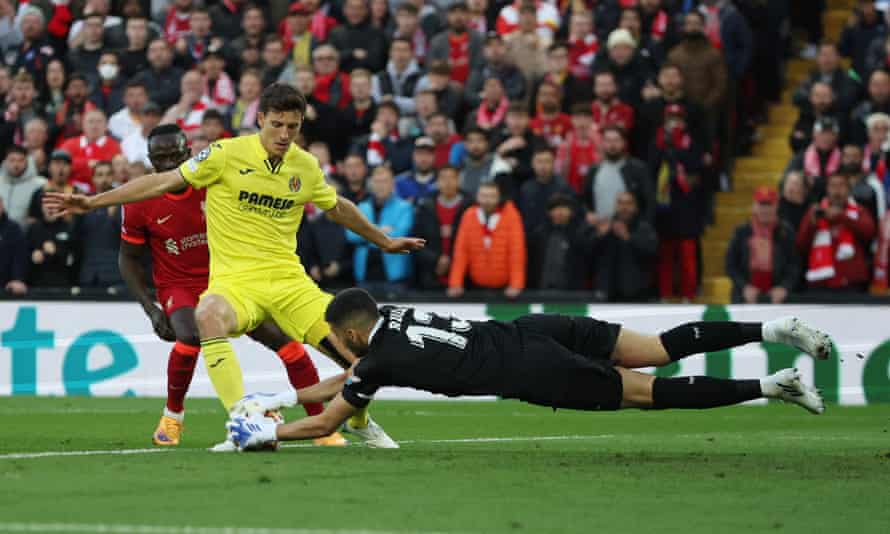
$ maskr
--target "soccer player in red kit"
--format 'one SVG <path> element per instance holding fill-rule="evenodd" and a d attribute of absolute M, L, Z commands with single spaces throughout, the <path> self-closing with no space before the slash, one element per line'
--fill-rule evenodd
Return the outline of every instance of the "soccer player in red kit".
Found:
<path fill-rule="evenodd" d="M 209 255 L 204 214 L 205 191 L 186 187 L 179 191 L 123 207 L 121 242 L 119 261 L 121 273 L 129 289 L 139 300 L 157 335 L 167 341 L 175 341 L 168 362 L 168 387 L 166 408 L 153 437 L 154 445 L 174 446 L 180 443 L 184 413 L 183 402 L 192 378 L 200 348 L 200 341 L 194 313 L 200 295 L 207 288 L 209 273 Z M 305 387 L 319 382 L 318 373 L 302 344 L 288 337 L 273 323 L 267 321 L 250 334 L 252 338 L 276 352 L 285 365 L 290 383 L 295 387 Z M 153 129 L 148 138 L 149 157 L 156 171 L 161 172 L 176 168 L 191 156 L 185 133 L 177 125 L 164 125 Z M 146 246 L 153 260 L 152 273 L 161 309 L 156 306 L 147 289 L 141 259 Z M 320 445 L 345 445 L 345 440 L 338 432 L 315 442 Z M 306 414 L 313 415 L 323 411 L 323 404 L 306 406 Z"/>

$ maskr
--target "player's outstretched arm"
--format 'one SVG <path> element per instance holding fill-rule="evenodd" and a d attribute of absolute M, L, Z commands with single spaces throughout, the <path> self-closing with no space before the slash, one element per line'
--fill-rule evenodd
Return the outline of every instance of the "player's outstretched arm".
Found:
<path fill-rule="evenodd" d="M 353 202 L 341 196 L 338 196 L 336 205 L 326 212 L 330 219 L 359 235 L 388 253 L 408 253 L 421 248 L 426 244 L 424 239 L 409 237 L 390 238 L 379 228 L 369 221 Z"/>
<path fill-rule="evenodd" d="M 342 395 L 338 393 L 321 414 L 305 418 L 289 423 L 278 425 L 276 431 L 277 440 L 284 441 L 311 439 L 329 435 L 338 429 L 342 424 L 356 413 L 358 409 L 345 400 Z"/>
<path fill-rule="evenodd" d="M 150 174 L 130 181 L 119 187 L 97 195 L 91 196 L 78 194 L 55 192 L 48 192 L 43 195 L 43 202 L 51 213 L 58 213 L 64 215 L 82 214 L 98 208 L 131 203 L 159 196 L 165 193 L 181 189 L 187 185 L 178 169 L 165 172 Z"/>

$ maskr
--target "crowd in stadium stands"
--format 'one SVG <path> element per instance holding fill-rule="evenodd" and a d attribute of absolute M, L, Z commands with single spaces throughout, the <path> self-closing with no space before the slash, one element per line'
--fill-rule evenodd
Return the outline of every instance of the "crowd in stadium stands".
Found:
<path fill-rule="evenodd" d="M 392 294 L 407 290 L 433 290 L 456 298 L 468 290 L 491 289 L 512 298 L 527 290 L 584 290 L 603 302 L 695 297 L 700 280 L 699 237 L 713 218 L 713 193 L 728 186 L 732 157 L 748 150 L 768 103 L 780 97 L 791 20 L 804 20 L 812 43 L 821 39 L 820 2 L 785 0 L 405 0 L 210 0 L 0 0 L 0 146 L 6 147 L 0 179 L 0 288 L 18 296 L 43 287 L 121 288 L 117 264 L 120 209 L 101 210 L 72 220 L 49 215 L 40 204 L 44 190 L 102 192 L 149 171 L 146 136 L 158 124 L 176 123 L 185 130 L 195 153 L 216 139 L 256 132 L 259 97 L 264 86 L 277 81 L 294 84 L 308 99 L 301 144 L 316 156 L 332 183 L 388 234 L 426 237 L 428 246 L 414 256 L 389 256 L 308 206 L 298 249 L 308 273 L 325 288 L 357 284 Z M 789 142 L 797 153 L 778 191 L 758 190 L 752 221 L 735 232 L 726 261 L 737 299 L 781 301 L 799 289 L 863 290 L 886 279 L 887 247 L 875 234 L 886 236 L 887 133 L 890 128 L 890 44 L 884 14 L 863 1 L 839 45 L 807 46 L 803 54 L 815 55 L 818 68 L 794 95 L 802 113 Z M 840 55 L 852 57 L 853 70 L 841 68 Z"/>

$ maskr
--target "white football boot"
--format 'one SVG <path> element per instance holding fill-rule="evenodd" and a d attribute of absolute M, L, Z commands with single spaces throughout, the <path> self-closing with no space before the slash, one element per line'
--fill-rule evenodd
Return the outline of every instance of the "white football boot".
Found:
<path fill-rule="evenodd" d="M 825 410 L 824 400 L 818 390 L 801 382 L 801 373 L 795 368 L 787 368 L 779 371 L 760 380 L 762 393 L 765 397 L 780 399 L 785 402 L 799 405 L 814 414 L 822 414 Z"/>
<path fill-rule="evenodd" d="M 381 426 L 369 418 L 367 426 L 363 428 L 357 428 L 350 425 L 348 421 L 341 424 L 341 431 L 355 436 L 361 439 L 365 445 L 372 448 L 395 449 L 399 448 L 399 444 L 390 438 Z"/>
<path fill-rule="evenodd" d="M 769 321 L 763 323 L 763 337 L 765 341 L 781 343 L 795 347 L 817 359 L 825 360 L 831 355 L 831 340 L 827 334 L 806 324 L 796 317 L 791 316 Z"/>

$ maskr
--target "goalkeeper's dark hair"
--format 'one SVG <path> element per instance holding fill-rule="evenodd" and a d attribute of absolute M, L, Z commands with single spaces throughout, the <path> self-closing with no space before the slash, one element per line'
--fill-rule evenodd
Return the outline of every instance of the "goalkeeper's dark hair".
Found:
<path fill-rule="evenodd" d="M 373 322 L 380 318 L 376 300 L 365 290 L 360 288 L 349 288 L 339 292 L 329 304 L 325 314 L 326 321 L 333 326 L 342 327 L 359 325 Z"/>
<path fill-rule="evenodd" d="M 165 125 L 160 125 L 152 129 L 149 134 L 147 140 L 150 143 L 152 139 L 162 136 L 171 135 L 176 135 L 180 134 L 185 135 L 181 127 L 176 124 L 163 124 Z"/>
<path fill-rule="evenodd" d="M 264 113 L 273 112 L 287 112 L 296 111 L 305 115 L 307 104 L 305 97 L 295 88 L 288 84 L 275 82 L 264 89 L 261 95 L 259 105 L 259 111 Z"/>

